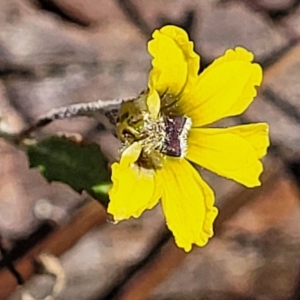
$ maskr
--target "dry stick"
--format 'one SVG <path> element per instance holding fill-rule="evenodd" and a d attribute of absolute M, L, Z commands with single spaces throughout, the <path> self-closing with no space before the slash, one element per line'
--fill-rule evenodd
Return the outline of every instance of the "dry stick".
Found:
<path fill-rule="evenodd" d="M 187 254 L 183 250 L 178 248 L 174 243 L 173 238 L 171 238 L 160 250 L 160 251 L 156 257 L 133 276 L 129 281 L 122 289 L 115 299 L 122 300 L 142 300 L 147 299 L 153 289 L 161 283 L 174 270 L 182 263 Z"/>
<path fill-rule="evenodd" d="M 122 99 L 121 98 L 110 100 L 99 100 L 92 102 L 73 104 L 59 108 L 55 108 L 51 110 L 46 114 L 42 116 L 33 124 L 28 128 L 21 133 L 21 138 L 24 138 L 28 136 L 34 131 L 49 124 L 50 123 L 55 120 L 59 120 L 83 116 L 93 117 L 99 120 L 104 125 L 110 129 L 115 125 L 115 121 L 108 113 L 118 110 L 120 106 L 123 102 L 129 101 L 133 99 L 133 97 Z"/>
<path fill-rule="evenodd" d="M 119 109 L 122 103 L 135 99 L 137 97 L 130 97 L 126 98 L 119 98 L 111 100 L 99 100 L 92 102 L 72 104 L 70 105 L 52 109 L 47 113 L 38 118 L 34 123 L 24 130 L 19 134 L 10 134 L 0 131 L 0 137 L 18 146 L 21 145 L 23 140 L 30 136 L 30 134 L 42 127 L 46 126 L 56 120 L 66 119 L 84 116 L 94 118 L 103 125 L 106 129 L 114 131 L 117 121 L 117 117 Z"/>
<path fill-rule="evenodd" d="M 161 249 L 157 256 L 150 262 L 138 271 L 121 289 L 115 299 L 120 300 L 142 300 L 147 299 L 155 287 L 156 287 L 161 283 L 183 262 L 187 255 L 184 251 L 180 249 L 174 244 L 174 241 L 172 237 Z M 273 188 L 273 184 L 283 176 L 287 175 L 282 175 L 283 165 L 278 158 L 272 158 L 269 166 L 263 174 L 262 179 L 263 185 L 261 189 L 254 189 L 244 190 L 232 197 L 229 201 L 228 209 L 224 208 L 221 212 L 215 223 L 215 236 L 220 235 L 224 222 L 233 217 L 239 210 L 243 206 L 250 203 L 253 200 L 263 191 L 267 191 Z"/>
<path fill-rule="evenodd" d="M 277 157 L 270 155 L 267 163 L 265 163 L 266 167 L 262 175 L 261 181 L 263 183 L 261 187 L 243 190 L 232 197 L 228 202 L 231 205 L 224 205 L 221 210 L 220 214 L 217 218 L 215 224 L 216 232 L 219 236 L 222 232 L 222 225 L 227 221 L 233 217 L 239 210 L 239 209 L 253 201 L 256 197 L 264 192 L 267 192 L 273 189 L 274 184 L 286 176 L 290 176 L 286 171 L 283 161 Z"/>
<path fill-rule="evenodd" d="M 15 267 L 26 282 L 34 273 L 34 261 L 40 254 L 45 252 L 50 253 L 55 256 L 59 256 L 69 249 L 85 234 L 91 229 L 97 226 L 103 225 L 106 221 L 106 211 L 103 206 L 96 201 L 92 201 L 81 208 L 73 217 L 70 222 L 56 231 L 49 235 L 46 239 L 36 246 L 23 257 L 15 263 Z M 17 285 L 16 278 L 7 270 L 5 269 L 0 272 L 0 300 L 6 300 L 12 292 L 16 289 Z"/>

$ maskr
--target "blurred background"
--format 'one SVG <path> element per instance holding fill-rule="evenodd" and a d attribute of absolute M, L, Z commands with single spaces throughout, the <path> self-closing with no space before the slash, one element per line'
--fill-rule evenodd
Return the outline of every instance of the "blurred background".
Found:
<path fill-rule="evenodd" d="M 81 0 L 0 0 L 0 131 L 16 134 L 52 108 L 74 103 L 138 95 L 145 87 L 151 62 L 146 46 L 154 29 L 166 24 L 175 24 L 185 29 L 195 43 L 195 49 L 201 56 L 201 69 L 205 68 L 229 47 L 243 46 L 254 52 L 256 61 L 264 67 L 265 73 L 263 85 L 255 102 L 243 116 L 220 122 L 220 126 L 260 121 L 267 121 L 270 125 L 272 144 L 264 162 L 265 166 L 261 188 L 246 189 L 231 181 L 220 178 L 203 170 L 201 172 L 216 192 L 220 214 L 215 225 L 215 236 L 205 248 L 195 248 L 188 255 L 175 247 L 172 237 L 166 228 L 160 206 L 148 211 L 139 219 L 134 219 L 114 225 L 106 221 L 105 210 L 96 202 L 86 202 L 87 194 L 80 195 L 61 183 L 47 183 L 37 170 L 29 169 L 25 153 L 0 138 L 0 299 L 18 300 L 47 299 L 69 300 L 102 299 L 154 300 L 253 299 L 263 300 L 300 299 L 300 114 L 300 0 L 295 0 Z M 103 146 L 111 141 L 111 136 L 100 130 L 96 120 L 84 118 L 57 121 L 42 130 L 40 134 L 44 136 L 56 133 L 78 134 Z M 41 271 L 41 255 L 48 252 L 48 259 Z"/>

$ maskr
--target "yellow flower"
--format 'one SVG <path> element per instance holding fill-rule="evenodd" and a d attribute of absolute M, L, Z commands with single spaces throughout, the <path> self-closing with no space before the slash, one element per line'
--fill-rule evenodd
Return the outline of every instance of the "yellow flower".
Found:
<path fill-rule="evenodd" d="M 112 176 L 113 186 L 109 193 L 110 197 L 108 212 L 112 214 L 116 222 L 131 217 L 139 217 L 144 210 L 153 208 L 160 199 L 168 227 L 173 233 L 177 245 L 186 251 L 190 251 L 193 244 L 204 246 L 213 234 L 213 223 L 218 211 L 214 204 L 214 194 L 212 190 L 190 163 L 195 163 L 226 178 L 232 179 L 248 187 L 260 186 L 259 177 L 263 169 L 260 159 L 265 155 L 269 144 L 268 125 L 263 123 L 236 126 L 229 128 L 209 128 L 201 127 L 230 116 L 235 116 L 244 112 L 257 94 L 256 87 L 260 85 L 262 80 L 262 68 L 257 64 L 252 62 L 253 54 L 240 47 L 228 50 L 223 56 L 217 59 L 198 76 L 200 58 L 193 50 L 193 43 L 189 40 L 185 31 L 175 26 L 166 26 L 153 32 L 153 38 L 148 45 L 148 50 L 153 57 L 152 68 L 149 77 L 148 89 L 136 99 L 122 105 L 119 116 L 120 120 L 118 124 L 119 135 L 123 143 L 122 155 L 119 163 L 114 163 L 112 167 Z"/>

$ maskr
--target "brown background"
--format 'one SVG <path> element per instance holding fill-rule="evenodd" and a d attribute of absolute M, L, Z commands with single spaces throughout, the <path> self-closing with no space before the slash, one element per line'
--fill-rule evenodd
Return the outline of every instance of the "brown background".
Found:
<path fill-rule="evenodd" d="M 174 246 L 173 239 L 167 231 L 160 207 L 147 212 L 139 219 L 134 219 L 115 225 L 105 222 L 106 217 L 100 205 L 80 206 L 86 199 L 59 183 L 48 184 L 36 170 L 28 170 L 25 154 L 0 139 L 0 233 L 2 247 L 16 259 L 16 267 L 26 280 L 25 286 L 17 288 L 15 279 L 0 262 L 0 299 L 46 299 L 56 279 L 46 274 L 33 275 L 33 261 L 44 249 L 58 256 L 62 271 L 67 280 L 62 291 L 55 299 L 63 300 L 104 299 L 194 300 L 207 299 L 300 299 L 300 198 L 299 194 L 300 162 L 300 0 L 250 0 L 246 1 L 188 0 L 0 0 L 0 130 L 11 133 L 19 132 L 40 115 L 55 107 L 72 103 L 137 95 L 145 86 L 151 61 L 145 47 L 154 29 L 165 24 L 176 24 L 186 29 L 194 41 L 197 52 L 201 54 L 201 67 L 205 67 L 228 48 L 241 45 L 254 52 L 256 60 L 265 68 L 264 82 L 257 99 L 242 117 L 226 121 L 222 125 L 259 121 L 267 121 L 270 125 L 272 145 L 266 159 L 262 187 L 248 190 L 234 183 L 203 171 L 204 175 L 216 191 L 218 206 L 221 212 L 215 227 L 216 235 L 204 249 L 196 248 L 188 255 Z M 43 130 L 44 135 L 58 132 L 77 133 L 102 143 L 110 137 L 96 130 L 96 121 L 83 118 L 69 121 L 58 121 Z"/>

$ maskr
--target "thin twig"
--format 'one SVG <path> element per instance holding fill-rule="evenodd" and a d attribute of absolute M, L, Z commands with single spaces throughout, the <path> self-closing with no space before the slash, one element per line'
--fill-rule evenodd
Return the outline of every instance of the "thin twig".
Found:
<path fill-rule="evenodd" d="M 104 207 L 96 201 L 92 201 L 80 209 L 77 214 L 74 215 L 70 222 L 53 233 L 48 236 L 45 240 L 38 244 L 22 258 L 15 263 L 15 268 L 26 282 L 34 273 L 35 271 L 34 261 L 38 258 L 40 254 L 46 252 L 58 257 L 67 250 L 71 248 L 79 239 L 91 229 L 97 226 L 100 226 L 106 223 L 107 216 Z M 6 300 L 15 289 L 17 285 L 15 277 L 6 269 L 0 271 L 0 300 Z"/>
<path fill-rule="evenodd" d="M 46 114 L 38 118 L 38 120 L 28 128 L 21 133 L 21 138 L 25 138 L 29 136 L 32 132 L 38 129 L 47 125 L 56 120 L 66 119 L 83 116 L 93 117 L 103 124 L 107 129 L 111 129 L 115 127 L 115 121 L 110 117 L 109 113 L 117 111 L 122 103 L 128 101 L 133 100 L 132 96 L 131 98 L 121 99 L 121 98 L 110 100 L 98 100 L 93 102 L 73 104 L 71 105 L 52 109 Z"/>
<path fill-rule="evenodd" d="M 0 138 L 4 139 L 9 142 L 17 146 L 20 146 L 24 140 L 30 136 L 33 132 L 51 123 L 56 120 L 60 120 L 84 116 L 94 118 L 100 123 L 108 130 L 115 130 L 115 126 L 117 121 L 116 116 L 121 104 L 127 101 L 134 99 L 134 97 L 124 98 L 125 99 L 120 98 L 111 100 L 98 100 L 93 102 L 73 104 L 70 105 L 52 109 L 47 113 L 38 118 L 34 123 L 20 133 L 18 134 L 9 134 L 0 130 Z"/>

